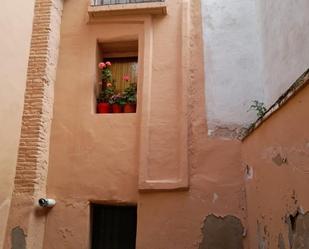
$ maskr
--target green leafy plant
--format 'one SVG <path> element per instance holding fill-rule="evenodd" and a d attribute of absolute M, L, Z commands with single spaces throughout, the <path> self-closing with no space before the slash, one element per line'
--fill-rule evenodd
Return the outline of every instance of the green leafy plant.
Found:
<path fill-rule="evenodd" d="M 100 68 L 101 74 L 102 84 L 102 88 L 97 99 L 97 102 L 100 103 L 109 103 L 110 99 L 115 93 L 115 87 L 113 83 L 111 68 L 112 63 L 108 61 L 106 62 L 100 62 L 98 65 L 99 70 Z"/>
<path fill-rule="evenodd" d="M 130 83 L 130 85 L 126 88 L 125 89 L 123 93 L 123 96 L 126 102 L 127 103 L 132 104 L 136 104 L 137 99 L 136 94 L 137 96 L 137 84 L 135 83 Z"/>
<path fill-rule="evenodd" d="M 255 110 L 258 117 L 259 118 L 260 118 L 265 114 L 267 110 L 264 103 L 262 102 L 257 101 L 259 100 L 254 100 L 253 102 L 252 100 L 252 105 L 250 107 L 248 111 L 254 110 L 254 112 Z"/>
<path fill-rule="evenodd" d="M 110 83 L 109 83 L 106 88 L 102 90 L 99 94 L 97 101 L 99 103 L 109 103 L 110 99 L 114 94 L 115 90 L 114 91 L 114 86 Z"/>
<path fill-rule="evenodd" d="M 104 82 L 111 82 L 112 80 L 112 73 L 110 69 L 108 68 L 106 68 L 102 70 L 102 74 L 101 77 Z"/>

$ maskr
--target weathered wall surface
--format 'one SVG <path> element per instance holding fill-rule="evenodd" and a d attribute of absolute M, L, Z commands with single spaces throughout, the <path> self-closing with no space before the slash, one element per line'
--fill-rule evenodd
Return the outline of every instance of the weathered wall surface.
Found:
<path fill-rule="evenodd" d="M 215 132 L 218 127 L 230 129 L 236 128 L 247 124 L 255 118 L 254 114 L 247 112 L 252 100 L 258 100 L 263 101 L 264 96 L 263 91 L 263 85 L 261 80 L 262 60 L 262 50 L 258 28 L 258 14 L 254 0 L 247 1 L 237 0 L 208 0 L 202 1 L 204 48 L 205 88 L 207 113 L 209 133 Z"/>
<path fill-rule="evenodd" d="M 305 0 L 295 1 L 267 1 L 217 0 L 202 1 L 205 70 L 206 86 L 206 102 L 209 132 L 213 133 L 219 128 L 226 128 L 232 131 L 239 126 L 245 126 L 251 123 L 256 117 L 253 112 L 246 112 L 254 99 L 265 103 L 268 107 L 282 94 L 286 91 L 289 87 L 309 66 L 309 39 L 306 35 L 309 31 L 309 18 L 306 11 L 309 7 L 309 2 Z"/>
<path fill-rule="evenodd" d="M 246 193 L 248 205 L 248 228 L 250 243 L 250 248 L 278 248 L 282 249 L 293 248 L 308 248 L 309 228 L 308 217 L 309 203 L 308 195 L 309 179 L 309 136 L 308 132 L 309 120 L 308 105 L 309 107 L 309 87 L 307 86 L 284 106 L 267 120 L 245 140 L 242 149 L 243 164 L 247 167 L 246 188 Z"/>
<path fill-rule="evenodd" d="M 265 103 L 270 106 L 282 93 L 286 91 L 289 87 L 309 66 L 309 39 L 308 35 L 309 29 L 309 18 L 307 11 L 309 8 L 309 3 L 307 0 L 291 1 L 283 1 L 277 0 L 273 1 L 263 0 L 257 2 L 259 17 L 259 22 L 261 33 L 261 39 L 263 50 L 263 81 L 265 92 Z"/>
<path fill-rule="evenodd" d="M 217 217 L 213 215 L 209 215 L 205 220 L 203 231 L 204 236 L 199 248 L 200 249 L 224 249 L 228 248 L 233 249 L 244 249 L 243 244 L 244 228 L 240 220 L 235 217 L 231 216 L 221 217 Z"/>
<path fill-rule="evenodd" d="M 205 219 L 210 215 L 223 216 L 230 215 L 236 218 L 227 221 L 232 227 L 235 219 L 245 226 L 246 220 L 246 211 L 242 164 L 240 160 L 240 142 L 209 139 L 207 132 L 204 102 L 204 77 L 202 64 L 203 56 L 200 52 L 202 48 L 200 5 L 199 1 L 190 1 L 191 12 L 190 41 L 185 49 L 190 55 L 188 74 L 189 78 L 188 99 L 189 148 L 188 155 L 190 174 L 190 189 L 185 191 L 141 192 L 138 189 L 140 117 L 143 106 L 139 106 L 136 114 L 98 115 L 94 113 L 94 85 L 96 80 L 96 39 L 109 41 L 136 38 L 141 39 L 139 61 L 152 60 L 154 65 L 151 67 L 152 81 L 149 97 L 152 104 L 149 114 L 151 135 L 158 142 L 149 151 L 153 166 L 159 165 L 163 162 L 169 162 L 174 155 L 159 149 L 169 146 L 178 146 L 178 140 L 169 138 L 177 135 L 177 130 L 180 122 L 177 103 L 174 99 L 179 94 L 181 77 L 180 52 L 183 45 L 181 41 L 182 7 L 183 1 L 169 1 L 168 16 L 152 18 L 153 43 L 152 48 L 153 58 L 143 53 L 145 46 L 143 38 L 149 30 L 144 26 L 143 19 L 149 20 L 149 17 L 111 17 L 106 20 L 87 23 L 87 1 L 65 1 L 62 23 L 62 33 L 59 64 L 55 89 L 54 117 L 51 136 L 48 184 L 47 189 L 48 196 L 57 200 L 57 205 L 48 213 L 47 220 L 44 248 L 85 248 L 89 246 L 90 215 L 89 202 L 116 204 L 121 203 L 134 203 L 138 205 L 138 222 L 137 249 L 166 249 L 170 248 L 187 249 L 198 248 L 206 234 L 202 230 Z M 155 167 L 153 179 L 158 179 L 165 175 L 173 179 L 174 174 L 166 163 L 167 168 L 163 170 Z M 174 130 L 165 128 L 175 123 Z M 159 126 L 161 131 L 155 130 Z M 218 229 L 214 224 L 213 229 Z"/>
<path fill-rule="evenodd" d="M 0 28 L 0 62 L 1 66 L 0 71 L 1 86 L 0 97 L 0 121 L 1 125 L 0 134 L 1 147 L 0 152 L 0 218 L 0 248 L 2 248 L 2 244 L 13 187 L 13 182 L 16 164 L 18 145 L 20 135 L 22 111 L 23 111 L 24 95 L 31 36 L 34 4 L 34 0 L 25 1 L 21 0 L 16 1 L 4 0 L 1 3 Z"/>

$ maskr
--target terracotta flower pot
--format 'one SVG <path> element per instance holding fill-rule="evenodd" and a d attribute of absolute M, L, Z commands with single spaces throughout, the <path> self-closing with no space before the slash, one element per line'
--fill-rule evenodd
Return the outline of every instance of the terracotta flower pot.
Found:
<path fill-rule="evenodd" d="M 136 104 L 125 104 L 124 109 L 124 113 L 135 113 L 136 111 Z"/>
<path fill-rule="evenodd" d="M 100 113 L 110 113 L 110 104 L 108 103 L 98 103 L 97 106 L 97 112 Z"/>
<path fill-rule="evenodd" d="M 113 113 L 122 113 L 122 106 L 118 104 L 114 104 L 113 103 L 112 108 Z"/>

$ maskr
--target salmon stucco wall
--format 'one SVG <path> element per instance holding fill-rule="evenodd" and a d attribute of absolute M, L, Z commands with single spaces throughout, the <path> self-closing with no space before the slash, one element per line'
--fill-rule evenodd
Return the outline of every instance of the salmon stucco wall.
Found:
<path fill-rule="evenodd" d="M 60 53 L 55 90 L 54 117 L 52 126 L 47 191 L 48 197 L 58 200 L 56 206 L 48 212 L 45 233 L 44 249 L 89 248 L 90 240 L 90 203 L 127 204 L 136 204 L 138 208 L 137 249 L 165 249 L 172 248 L 185 249 L 204 248 L 203 239 L 208 236 L 209 224 L 213 224 L 213 220 L 223 221 L 223 217 L 230 215 L 233 219 L 227 219 L 233 226 L 235 219 L 239 225 L 240 242 L 234 248 L 242 248 L 242 227 L 246 227 L 246 207 L 242 165 L 240 158 L 240 142 L 208 138 L 204 102 L 204 82 L 200 6 L 199 1 L 167 1 L 168 11 L 167 16 L 134 16 L 99 18 L 88 23 L 87 10 L 87 1 L 78 0 L 64 2 L 62 23 Z M 122 41 L 139 39 L 139 65 L 138 106 L 136 114 L 115 114 L 103 115 L 95 114 L 95 93 L 97 58 L 97 41 Z M 171 189 L 169 184 L 165 185 L 165 180 L 176 179 L 183 166 L 187 167 L 189 185 L 176 191 Z M 144 166 L 148 170 L 150 182 L 162 180 L 159 189 L 153 190 L 139 185 L 139 178 L 146 176 L 140 173 Z M 187 16 L 189 23 L 186 43 L 182 43 L 184 5 L 188 8 Z M 141 146 L 148 142 L 146 162 L 141 160 Z M 181 57 L 184 53 L 189 55 L 184 74 Z M 149 132 L 149 140 L 140 139 L 145 133 L 145 127 Z M 180 96 L 184 92 L 188 98 L 182 102 Z M 184 86 L 182 79 L 184 75 L 189 78 Z M 217 228 L 213 225 L 209 225 L 213 232 Z M 182 138 L 183 134 L 187 134 L 186 140 Z M 188 161 L 183 160 L 186 154 Z"/>
<path fill-rule="evenodd" d="M 247 166 L 246 187 L 246 193 L 248 205 L 248 224 L 250 243 L 250 248 L 300 248 L 304 249 L 309 247 L 309 226 L 308 219 L 309 203 L 308 199 L 309 173 L 309 135 L 308 131 L 309 123 L 309 114 L 308 110 L 309 102 L 309 89 L 308 84 L 300 92 L 267 120 L 245 140 L 242 149 L 243 164 Z"/>
<path fill-rule="evenodd" d="M 1 249 L 3 240 L 13 187 L 13 182 L 16 165 L 18 145 L 20 135 L 22 114 L 23 108 L 25 87 L 31 36 L 32 32 L 32 25 L 34 6 L 34 0 L 25 1 L 21 0 L 16 1 L 4 0 L 1 3 L 0 28 L 0 58 L 1 62 L 0 75 L 1 80 L 0 103 L 0 121 L 1 125 L 0 136 L 1 145 L 0 154 L 0 218 L 0 247 Z"/>

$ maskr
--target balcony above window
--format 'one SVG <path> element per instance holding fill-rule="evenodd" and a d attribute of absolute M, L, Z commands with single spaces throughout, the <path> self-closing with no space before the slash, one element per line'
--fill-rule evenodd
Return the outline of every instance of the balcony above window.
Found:
<path fill-rule="evenodd" d="M 135 15 L 142 14 L 163 15 L 167 15 L 167 6 L 165 0 L 91 0 L 91 3 L 88 9 L 89 16 L 91 17 L 109 16 L 116 15 Z"/>

